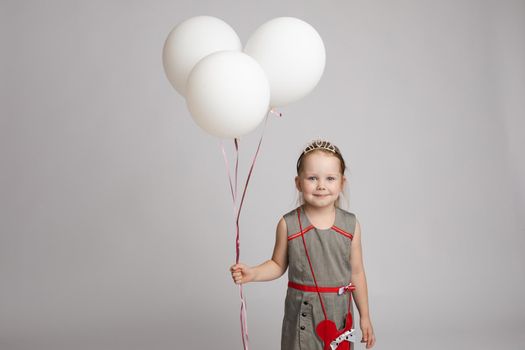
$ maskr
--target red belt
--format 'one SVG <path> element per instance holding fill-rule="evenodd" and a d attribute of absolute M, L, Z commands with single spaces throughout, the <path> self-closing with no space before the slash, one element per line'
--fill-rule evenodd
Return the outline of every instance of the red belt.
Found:
<path fill-rule="evenodd" d="M 346 286 L 336 287 L 323 287 L 319 286 L 318 288 L 319 292 L 324 293 L 339 293 L 341 289 L 345 292 L 348 291 L 352 291 L 356 289 L 356 287 L 350 284 Z M 312 286 L 304 285 L 296 283 L 289 281 L 288 283 L 288 287 L 303 291 L 312 292 L 317 292 L 317 290 L 316 286 Z"/>

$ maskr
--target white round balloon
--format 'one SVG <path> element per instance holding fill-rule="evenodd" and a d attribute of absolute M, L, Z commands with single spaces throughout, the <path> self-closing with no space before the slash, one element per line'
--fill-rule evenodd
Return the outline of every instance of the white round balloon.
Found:
<path fill-rule="evenodd" d="M 224 138 L 237 138 L 255 129 L 265 117 L 269 110 L 270 90 L 269 83 L 263 70 L 253 58 L 239 51 L 223 51 L 211 54 L 199 61 L 190 73 L 186 88 L 186 99 L 188 108 L 196 123 L 203 129 L 213 135 Z"/>
<path fill-rule="evenodd" d="M 242 46 L 241 41 L 233 28 L 223 21 L 217 18 L 209 16 L 198 16 L 187 19 L 176 26 L 169 34 L 165 42 L 163 50 L 163 64 L 166 75 L 173 86 L 181 95 L 185 96 L 186 82 L 189 74 L 191 70 L 200 59 L 214 52 L 226 50 L 231 50 L 242 51 Z"/>
<path fill-rule="evenodd" d="M 299 19 L 291 17 L 280 17 L 271 20 L 262 25 L 252 34 L 244 48 L 244 52 L 256 59 L 266 72 L 271 88 L 271 107 L 282 106 L 297 101 L 312 91 L 319 81 L 324 71 L 326 56 L 324 44 L 318 32 L 309 24 Z"/>

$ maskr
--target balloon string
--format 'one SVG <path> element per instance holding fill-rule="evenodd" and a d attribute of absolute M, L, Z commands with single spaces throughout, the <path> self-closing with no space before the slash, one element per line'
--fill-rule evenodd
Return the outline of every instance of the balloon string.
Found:
<path fill-rule="evenodd" d="M 279 116 L 283 115 L 271 109 L 265 119 L 264 127 L 246 179 L 240 203 L 238 209 L 236 205 L 237 201 L 238 166 L 239 160 L 239 139 L 235 138 L 234 140 L 235 152 L 235 166 L 234 179 L 232 182 L 232 177 L 230 171 L 230 166 L 226 154 L 222 140 L 221 141 L 221 148 L 227 171 L 231 194 L 232 195 L 234 216 L 236 227 L 236 263 L 239 263 L 240 257 L 240 226 L 239 224 L 242 207 L 249 183 L 262 142 L 266 129 L 269 113 L 275 114 Z M 246 301 L 244 296 L 242 283 L 239 287 L 241 305 L 240 310 L 241 336 L 242 336 L 243 348 L 245 350 L 249 350 L 249 342 L 247 320 L 247 310 Z"/>
<path fill-rule="evenodd" d="M 263 132 L 260 138 L 257 149 L 252 162 L 246 181 L 243 192 L 238 212 L 237 217 L 236 224 L 237 222 L 237 227 L 239 226 L 239 222 L 240 214 L 242 209 L 242 205 L 244 200 L 248 185 L 254 166 L 256 161 L 265 132 L 268 119 L 268 116 L 266 116 L 265 121 Z"/>
<path fill-rule="evenodd" d="M 230 171 L 230 167 L 227 156 L 225 151 L 223 143 L 221 139 L 221 148 L 223 156 L 226 166 L 231 194 L 232 195 L 234 220 L 236 220 L 237 214 L 237 208 L 236 204 L 237 200 L 237 188 L 238 168 L 239 150 L 238 141 L 236 137 L 234 141 L 235 149 L 235 159 L 236 157 L 235 166 L 234 179 L 232 182 L 232 177 Z M 241 302 L 240 313 L 241 333 L 242 337 L 243 349 L 248 350 L 249 348 L 249 343 L 247 325 L 247 321 L 246 304 L 243 291 L 242 285 L 239 285 L 240 297 Z M 238 264 L 240 253 L 240 249 L 239 228 L 236 224 L 236 261 Z"/>

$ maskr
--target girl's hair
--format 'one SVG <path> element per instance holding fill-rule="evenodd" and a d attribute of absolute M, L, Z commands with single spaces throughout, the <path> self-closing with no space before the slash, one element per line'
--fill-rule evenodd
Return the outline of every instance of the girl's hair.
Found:
<path fill-rule="evenodd" d="M 301 153 L 297 161 L 296 169 L 298 177 L 302 171 L 304 166 L 303 161 L 307 154 L 314 152 L 322 152 L 334 156 L 338 158 L 340 162 L 340 173 L 344 176 L 346 169 L 346 165 L 343 157 L 338 147 L 326 140 L 316 139 L 309 143 Z M 335 204 L 336 207 L 341 207 L 342 201 L 341 195 L 345 197 L 344 203 L 348 209 L 349 204 L 346 187 L 345 185 L 342 192 Z M 297 204 L 299 206 L 304 204 L 302 193 L 298 193 Z"/>

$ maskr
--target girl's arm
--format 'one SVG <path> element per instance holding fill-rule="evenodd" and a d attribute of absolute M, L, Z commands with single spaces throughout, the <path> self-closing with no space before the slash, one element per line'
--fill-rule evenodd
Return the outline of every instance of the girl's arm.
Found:
<path fill-rule="evenodd" d="M 276 237 L 274 249 L 271 259 L 253 268 L 254 270 L 254 277 L 253 281 L 267 281 L 276 279 L 282 276 L 285 272 L 288 266 L 287 253 L 288 240 L 287 239 L 287 227 L 284 218 L 281 218 L 277 226 L 276 233 Z"/>
<path fill-rule="evenodd" d="M 359 311 L 360 318 L 369 318 L 368 294 L 366 278 L 362 256 L 361 237 L 361 231 L 359 223 L 356 218 L 356 225 L 351 247 L 351 261 L 350 259 L 352 274 L 351 282 L 356 288 L 353 292 L 354 299 Z"/>
<path fill-rule="evenodd" d="M 352 274 L 351 283 L 357 288 L 352 292 L 360 317 L 360 324 L 363 335 L 361 342 L 366 342 L 366 349 L 373 347 L 375 343 L 375 337 L 369 314 L 368 295 L 366 278 L 362 256 L 361 237 L 361 229 L 359 223 L 356 218 L 356 225 L 354 234 L 351 245 L 351 256 L 350 260 L 351 264 Z"/>
<path fill-rule="evenodd" d="M 236 284 L 260 281 L 268 281 L 276 279 L 283 275 L 288 267 L 287 252 L 287 227 L 284 218 L 281 218 L 277 226 L 275 244 L 272 258 L 257 266 L 251 267 L 241 263 L 236 264 L 230 267 L 233 279 Z"/>

